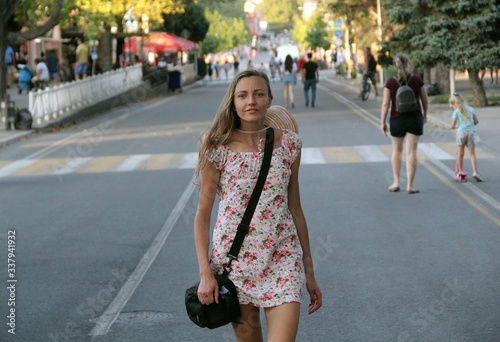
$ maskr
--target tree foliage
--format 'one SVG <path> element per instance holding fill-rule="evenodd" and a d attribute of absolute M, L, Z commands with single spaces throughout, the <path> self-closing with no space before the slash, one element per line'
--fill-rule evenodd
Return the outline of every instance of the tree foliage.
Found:
<path fill-rule="evenodd" d="M 185 38 L 198 42 L 203 41 L 208 31 L 209 26 L 209 22 L 205 17 L 205 11 L 203 7 L 197 4 L 191 3 L 193 4 L 187 4 L 184 12 L 175 15 L 175 24 L 173 32 L 177 35 L 182 36 Z M 187 33 L 185 37 L 184 33 Z"/>
<path fill-rule="evenodd" d="M 323 16 L 319 15 L 316 15 L 309 20 L 309 28 L 306 35 L 305 40 L 308 48 L 314 51 L 317 47 L 327 50 L 330 48 L 330 41 L 331 33 L 327 29 L 327 25 L 323 19 Z"/>
<path fill-rule="evenodd" d="M 389 17 L 392 22 L 403 27 L 391 39 L 388 46 L 390 50 L 395 52 L 402 51 L 409 53 L 413 64 L 420 69 L 429 68 L 441 63 L 450 68 L 461 70 L 468 70 L 471 83 L 477 105 L 485 105 L 487 101 L 482 83 L 477 77 L 479 69 L 487 67 L 497 67 L 500 63 L 500 0 L 459 0 L 449 1 L 427 0 L 412 1 L 402 0 L 388 0 L 385 7 L 389 12 Z"/>
<path fill-rule="evenodd" d="M 224 16 L 217 11 L 213 12 L 207 9 L 205 15 L 210 24 L 209 30 L 203 45 L 202 44 L 203 53 L 211 53 L 230 50 L 240 45 L 248 43 L 251 36 L 244 19 L 240 18 L 233 18 Z"/>
<path fill-rule="evenodd" d="M 377 0 L 327 0 L 324 5 L 329 13 L 331 13 L 335 19 L 341 18 L 345 21 L 346 27 L 349 31 L 351 43 L 355 42 L 359 48 L 366 45 L 369 46 L 374 43 L 378 43 L 379 39 L 377 35 Z M 391 25 L 384 24 L 386 33 L 393 31 Z M 382 22 L 386 23 L 383 11 L 381 12 Z M 382 4 L 384 0 L 380 0 Z"/>
<path fill-rule="evenodd" d="M 303 3 L 303 1 L 295 0 L 264 0 L 258 6 L 258 10 L 261 12 L 263 19 L 267 20 L 269 26 L 269 30 L 276 31 L 281 31 L 285 29 L 291 30 L 296 19 L 300 18 L 301 12 L 299 8 Z"/>
<path fill-rule="evenodd" d="M 112 1 L 106 0 L 70 0 L 78 11 L 77 20 L 82 27 L 85 27 L 85 35 L 89 38 L 98 39 L 113 25 L 122 26 L 123 18 L 128 11 L 140 21 L 143 15 L 147 16 L 149 20 L 149 25 L 154 28 L 159 27 L 163 22 L 163 18 L 162 14 L 177 13 L 182 12 L 184 8 L 182 0 L 116 0 Z"/>

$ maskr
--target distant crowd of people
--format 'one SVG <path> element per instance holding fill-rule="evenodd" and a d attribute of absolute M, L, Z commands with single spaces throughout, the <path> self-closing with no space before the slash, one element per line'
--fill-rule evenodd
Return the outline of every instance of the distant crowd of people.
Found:
<path fill-rule="evenodd" d="M 83 43 L 83 39 L 79 38 L 77 41 L 77 46 L 75 50 L 74 63 L 75 66 L 73 70 L 70 60 L 73 58 L 67 56 L 60 58 L 56 50 L 50 50 L 46 52 L 41 52 L 40 56 L 34 59 L 34 67 L 30 68 L 27 54 L 23 45 L 20 46 L 19 51 L 15 52 L 12 46 L 7 47 L 4 60 L 7 67 L 7 87 L 12 87 L 17 77 L 18 87 L 18 92 L 42 89 L 50 82 L 64 82 L 74 80 L 78 80 L 82 78 L 86 78 L 88 74 L 89 54 L 89 47 Z"/>

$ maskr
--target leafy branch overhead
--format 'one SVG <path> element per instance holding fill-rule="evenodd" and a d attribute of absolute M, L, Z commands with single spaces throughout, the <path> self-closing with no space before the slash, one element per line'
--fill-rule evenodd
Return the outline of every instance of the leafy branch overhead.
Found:
<path fill-rule="evenodd" d="M 42 17 L 42 24 L 37 23 L 33 26 L 27 28 L 26 30 L 14 32 L 11 31 L 7 33 L 7 39 L 9 44 L 14 45 L 20 44 L 28 40 L 34 39 L 42 35 L 51 29 L 59 22 L 60 13 L 64 3 L 64 0 L 57 0 L 50 2 L 45 6 L 40 9 L 41 6 L 33 7 L 33 2 L 25 1 L 5 1 L 0 7 L 3 18 L 9 18 L 14 14 L 18 13 L 25 8 L 31 7 L 34 14 L 37 9 L 43 14 L 47 14 Z M 29 11 L 25 11 L 20 18 L 29 19 Z M 19 3 L 20 8 L 16 8 Z"/>
<path fill-rule="evenodd" d="M 393 52 L 406 52 L 410 54 L 413 66 L 421 70 L 428 69 L 441 63 L 447 67 L 458 70 L 468 70 L 469 78 L 474 94 L 476 105 L 483 106 L 487 104 L 484 88 L 478 76 L 479 69 L 497 67 L 500 63 L 500 2 L 496 0 L 471 0 L 441 1 L 423 0 L 416 2 L 404 0 L 387 0 L 384 7 L 393 23 L 400 25 L 401 29 L 391 38 L 388 44 L 389 50 Z"/>

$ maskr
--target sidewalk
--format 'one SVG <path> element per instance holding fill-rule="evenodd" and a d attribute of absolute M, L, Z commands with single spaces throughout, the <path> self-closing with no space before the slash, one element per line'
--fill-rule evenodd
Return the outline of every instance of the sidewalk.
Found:
<path fill-rule="evenodd" d="M 36 133 L 37 131 L 34 129 L 26 131 L 17 130 L 13 129 L 9 130 L 5 130 L 5 123 L 0 123 L 3 127 L 0 127 L 0 148 L 31 135 Z M 28 94 L 24 90 L 22 94 L 18 94 L 18 89 L 16 84 L 7 89 L 7 93 L 10 97 L 10 101 L 14 101 L 16 107 L 20 109 L 24 108 L 28 109 L 29 105 Z"/>

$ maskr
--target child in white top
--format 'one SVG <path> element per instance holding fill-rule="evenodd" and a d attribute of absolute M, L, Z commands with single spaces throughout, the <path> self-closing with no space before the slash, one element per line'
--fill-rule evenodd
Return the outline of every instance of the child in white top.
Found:
<path fill-rule="evenodd" d="M 455 129 L 456 124 L 458 123 L 456 135 L 456 141 L 458 149 L 457 152 L 457 176 L 463 174 L 463 161 L 465 146 L 467 146 L 470 154 L 470 157 L 473 170 L 473 178 L 482 183 L 483 179 L 478 175 L 477 160 L 475 152 L 475 147 L 477 138 L 476 133 L 476 126 L 479 121 L 474 109 L 466 104 L 464 100 L 459 93 L 453 93 L 449 100 L 450 107 L 454 109 L 451 123 L 449 129 Z"/>

